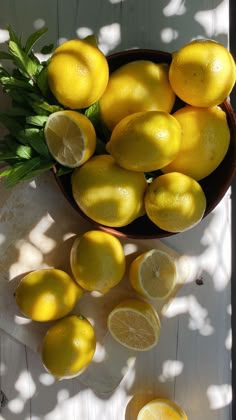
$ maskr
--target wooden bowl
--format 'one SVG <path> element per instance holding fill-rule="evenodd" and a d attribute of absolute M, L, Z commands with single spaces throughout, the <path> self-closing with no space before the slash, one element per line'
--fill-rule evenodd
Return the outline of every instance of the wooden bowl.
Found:
<path fill-rule="evenodd" d="M 215 208 L 222 199 L 230 186 L 236 169 L 236 118 L 229 100 L 225 100 L 221 106 L 226 113 L 231 136 L 229 148 L 224 159 L 214 172 L 202 180 L 200 182 L 207 199 L 207 204 L 204 218 Z M 139 238 L 146 239 L 167 237 L 175 234 L 163 230 L 159 228 L 150 221 L 147 216 L 143 216 L 137 219 L 125 227 L 117 228 L 113 228 L 98 224 L 83 213 L 74 200 L 72 193 L 70 175 L 56 176 L 56 180 L 61 190 L 68 201 L 83 218 L 92 223 L 95 227 L 121 237 Z M 109 66 L 110 73 L 126 63 L 137 60 L 150 60 L 156 63 L 166 63 L 170 64 L 172 57 L 170 53 L 147 49 L 136 49 L 119 52 L 111 55 L 107 57 Z M 184 104 L 177 97 L 173 112 Z"/>

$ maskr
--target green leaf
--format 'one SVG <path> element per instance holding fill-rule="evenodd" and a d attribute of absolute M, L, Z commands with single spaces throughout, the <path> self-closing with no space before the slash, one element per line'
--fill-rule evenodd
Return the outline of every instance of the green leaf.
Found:
<path fill-rule="evenodd" d="M 52 169 L 55 164 L 56 163 L 52 161 L 50 162 L 41 162 L 37 168 L 35 169 L 34 169 L 28 173 L 21 179 L 22 181 L 29 180 L 43 174 L 51 169 Z"/>
<path fill-rule="evenodd" d="M 48 29 L 46 27 L 42 27 L 44 28 L 41 28 L 30 35 L 27 40 L 24 49 L 25 53 L 29 55 L 32 49 L 35 44 L 42 36 Z"/>
<path fill-rule="evenodd" d="M 43 127 L 46 122 L 48 118 L 48 116 L 38 115 L 35 115 L 31 116 L 27 116 L 26 119 L 26 123 L 30 125 L 38 126 L 39 127 Z"/>
<path fill-rule="evenodd" d="M 4 168 L 0 173 L 0 177 L 4 177 L 9 175 L 12 169 L 10 166 L 10 168 L 8 167 L 6 168 Z"/>
<path fill-rule="evenodd" d="M 7 53 L 8 52 L 1 51 L 0 54 L 0 60 L 6 60 L 4 59 L 11 60 L 12 60 L 12 58 L 11 54 Z"/>
<path fill-rule="evenodd" d="M 0 159 L 1 161 L 5 161 L 12 160 L 20 158 L 21 159 L 30 159 L 33 155 L 33 151 L 31 147 L 27 145 L 23 145 L 19 143 L 13 138 L 10 136 L 5 136 L 0 147 Z"/>
<path fill-rule="evenodd" d="M 40 159 L 39 157 L 35 157 L 34 159 L 28 160 L 24 162 L 18 163 L 13 167 L 11 169 L 7 175 L 6 182 L 5 180 L 5 185 L 7 188 L 15 186 L 18 182 L 22 180 L 24 176 L 29 175 L 32 171 L 38 167 L 40 163 Z"/>
<path fill-rule="evenodd" d="M 72 169 L 67 167 L 65 167 L 61 165 L 60 166 L 56 173 L 57 176 L 62 176 L 68 174 L 72 172 Z"/>
<path fill-rule="evenodd" d="M 10 151 L 2 152 L 0 150 L 0 162 L 14 161 L 17 160 L 15 153 L 14 153 Z"/>
<path fill-rule="evenodd" d="M 31 94 L 30 92 L 27 99 L 30 104 L 37 114 L 41 115 L 45 115 L 62 110 L 63 109 L 61 106 L 53 104 L 50 104 L 41 97 L 40 96 L 33 93 Z"/>
<path fill-rule="evenodd" d="M 20 80 L 16 78 L 11 76 L 9 77 L 4 76 L 0 78 L 0 81 L 3 87 L 6 88 L 10 88 L 25 89 L 31 91 L 35 91 L 35 88 L 29 83 L 23 80 Z"/>
<path fill-rule="evenodd" d="M 9 24 L 7 28 L 7 29 L 9 33 L 10 40 L 13 41 L 20 46 L 21 46 L 21 38 L 19 38 L 13 30 L 11 26 Z"/>
<path fill-rule="evenodd" d="M 99 102 L 97 102 L 92 105 L 86 109 L 84 113 L 94 126 L 97 133 L 100 138 L 106 142 L 110 137 L 110 132 L 103 122 L 100 115 L 100 111 Z"/>
<path fill-rule="evenodd" d="M 23 130 L 22 130 L 20 134 L 22 140 L 24 140 L 41 156 L 47 159 L 51 159 L 52 158 L 45 141 L 43 129 L 40 130 L 35 128 L 28 128 Z"/>
<path fill-rule="evenodd" d="M 100 121 L 100 111 L 99 102 L 97 102 L 93 104 L 85 110 L 85 114 L 90 121 L 94 124 L 95 124 Z"/>
<path fill-rule="evenodd" d="M 17 121 L 15 117 L 11 117 L 4 114 L 5 113 L 0 113 L 0 121 L 9 131 L 12 135 L 16 135 L 22 128 L 21 124 Z"/>
<path fill-rule="evenodd" d="M 10 40 L 9 45 L 9 50 L 12 55 L 14 59 L 15 64 L 22 70 L 23 74 L 33 77 L 38 73 L 38 64 L 27 55 L 24 51 L 16 42 Z"/>
<path fill-rule="evenodd" d="M 36 81 L 37 85 L 42 93 L 44 97 L 47 97 L 49 95 L 50 91 L 48 83 L 48 71 L 47 67 L 43 67 L 43 68 L 39 74 Z"/>
<path fill-rule="evenodd" d="M 4 112 L 3 115 L 10 117 L 21 117 L 30 116 L 31 114 L 30 110 L 25 107 L 24 108 L 22 107 L 13 106 L 13 107 Z"/>

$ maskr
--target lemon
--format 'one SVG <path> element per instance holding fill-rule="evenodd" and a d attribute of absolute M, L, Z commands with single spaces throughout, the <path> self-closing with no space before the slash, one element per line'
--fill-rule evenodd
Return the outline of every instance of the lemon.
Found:
<path fill-rule="evenodd" d="M 179 150 L 181 142 L 181 127 L 177 120 L 171 115 L 165 112 L 159 111 L 150 111 L 146 112 L 141 112 L 130 115 L 121 120 L 116 126 L 113 131 L 110 139 L 106 146 L 107 150 L 114 158 L 119 165 L 127 169 L 135 171 L 146 172 L 157 170 L 171 162 L 176 156 Z"/>
<path fill-rule="evenodd" d="M 57 162 L 64 166 L 72 168 L 80 166 L 88 160 L 94 153 L 96 145 L 96 134 L 93 125 L 86 116 L 75 111 L 69 110 L 60 111 L 50 114 L 46 123 L 44 131 L 47 145 L 51 154 Z"/>
<path fill-rule="evenodd" d="M 169 67 L 167 63 L 155 63 L 148 60 L 137 60 L 123 65 L 111 74 L 109 80 L 107 87 L 99 102 L 100 106 L 101 118 L 111 131 L 119 121 L 130 114 L 142 111 L 157 110 L 164 111 L 169 113 L 172 109 L 175 99 L 175 94 L 170 86 L 168 77 Z"/>
<path fill-rule="evenodd" d="M 203 190 L 198 182 L 192 178 L 184 174 L 176 172 L 172 172 L 160 176 L 154 179 L 149 185 L 145 197 L 145 206 L 147 215 L 152 222 L 160 228 L 166 231 L 174 233 L 181 232 L 191 228 L 201 221 L 206 208 L 206 198 Z"/>
<path fill-rule="evenodd" d="M 236 69 L 234 60 L 231 54 L 223 45 L 212 40 L 203 39 L 193 41 L 180 48 L 178 51 L 173 54 L 169 72 L 169 79 L 173 90 L 182 100 L 188 104 L 199 107 L 208 107 L 221 104 L 227 97 L 230 93 L 235 83 L 236 75 Z"/>
<path fill-rule="evenodd" d="M 171 400 L 164 398 L 157 398 L 144 405 L 138 413 L 137 420 L 188 420 L 187 416 L 181 407 Z"/>
<path fill-rule="evenodd" d="M 85 108 L 91 105 L 100 99 L 106 88 L 108 82 L 109 74 L 108 64 L 105 56 L 97 47 L 91 39 L 85 40 L 73 39 L 62 43 L 53 53 L 49 61 L 48 70 L 48 81 L 50 89 L 58 101 L 67 108 L 76 109 Z"/>
<path fill-rule="evenodd" d="M 134 298 L 128 299 L 121 302 L 109 313 L 107 323 L 109 332 L 116 341 L 128 349 L 139 351 L 147 351 L 157 345 L 159 339 L 161 326 L 159 317 L 152 305 L 145 301 Z"/>
<path fill-rule="evenodd" d="M 151 249 L 137 256 L 131 263 L 129 270 L 129 279 L 134 289 L 143 296 L 150 299 L 164 299 L 168 297 L 172 291 L 176 283 L 176 267 L 173 258 L 165 252 L 157 249 Z"/>
<path fill-rule="evenodd" d="M 118 238 L 109 233 L 97 230 L 91 230 L 76 238 L 72 246 L 70 258 L 71 268 L 75 279 L 82 288 L 91 291 L 97 291 L 104 294 L 106 293 L 120 282 L 125 272 L 125 257 L 123 248 Z"/>
<path fill-rule="evenodd" d="M 72 177 L 72 191 L 74 199 L 84 214 L 96 222 L 100 224 L 112 227 L 116 227 L 125 226 L 144 213 L 144 207 L 143 200 L 147 185 L 144 174 L 135 172 L 122 168 L 117 164 L 112 156 L 108 155 L 98 155 L 93 157 L 82 166 L 74 170 Z"/>
<path fill-rule="evenodd" d="M 43 339 L 41 349 L 41 355 L 43 364 L 47 371 L 51 373 L 57 380 L 71 378 L 76 376 L 83 372 L 93 359 L 96 346 L 96 341 L 94 329 L 88 320 L 81 315 L 70 315 L 58 321 L 48 329 Z"/>
<path fill-rule="evenodd" d="M 230 141 L 230 132 L 227 121 L 225 112 L 218 106 L 207 108 L 203 108 L 187 106 L 178 110 L 174 115 L 182 129 L 182 140 L 179 151 L 176 156 L 166 167 L 162 168 L 162 172 L 181 172 L 192 177 L 197 180 L 201 180 L 213 172 L 217 168 L 224 158 L 228 149 Z"/>
<path fill-rule="evenodd" d="M 23 314 L 31 319 L 35 321 L 50 321 L 59 319 L 71 312 L 75 305 L 78 299 L 82 296 L 83 292 L 81 288 L 76 283 L 67 273 L 61 270 L 52 268 L 53 269 L 42 269 L 30 272 L 23 277 L 16 289 L 15 294 L 16 303 Z"/>

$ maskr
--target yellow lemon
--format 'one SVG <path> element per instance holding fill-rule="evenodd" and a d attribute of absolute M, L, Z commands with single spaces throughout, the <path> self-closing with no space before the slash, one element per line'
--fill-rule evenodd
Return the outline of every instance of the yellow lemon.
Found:
<path fill-rule="evenodd" d="M 149 185 L 145 197 L 145 207 L 147 215 L 153 223 L 163 230 L 174 233 L 184 231 L 191 228 L 201 221 L 206 208 L 206 197 L 200 185 L 197 181 L 190 177 L 181 173 L 176 172 L 172 172 L 160 176 L 154 179 Z"/>
<path fill-rule="evenodd" d="M 119 121 L 130 114 L 142 111 L 157 110 L 164 111 L 169 113 L 172 109 L 175 99 L 175 94 L 170 86 L 168 77 L 169 69 L 168 64 L 162 63 L 155 63 L 148 60 L 136 60 L 122 66 L 110 75 L 109 81 L 106 89 L 100 100 L 100 110 L 102 119 L 111 131 Z"/>
<path fill-rule="evenodd" d="M 159 339 L 161 326 L 159 317 L 152 305 L 145 301 L 133 298 L 134 299 L 128 299 L 121 302 L 111 311 L 108 317 L 107 323 L 109 331 L 115 340 L 122 345 L 130 349 L 138 351 L 147 351 L 157 345 Z"/>
<path fill-rule="evenodd" d="M 46 123 L 44 131 L 47 145 L 51 154 L 61 165 L 72 168 L 80 166 L 88 160 L 94 153 L 96 145 L 96 133 L 93 125 L 86 116 L 75 111 L 69 110 L 59 111 L 51 114 Z"/>
<path fill-rule="evenodd" d="M 176 268 L 175 263 L 172 257 L 164 251 L 157 249 L 151 249 L 137 256 L 131 263 L 129 270 L 129 279 L 133 288 L 140 294 L 145 297 L 151 299 L 164 299 L 168 297 L 172 291 L 176 283 Z"/>
<path fill-rule="evenodd" d="M 88 320 L 81 315 L 70 315 L 58 321 L 48 329 L 43 339 L 41 349 L 41 355 L 44 366 L 57 380 L 75 377 L 83 372 L 93 359 L 96 346 L 96 341 L 94 329 Z"/>
<path fill-rule="evenodd" d="M 120 167 L 115 161 L 113 157 L 109 155 L 99 155 L 93 157 L 80 167 L 75 169 L 72 176 L 72 191 L 74 199 L 82 211 L 91 219 L 100 224 L 112 227 L 116 227 L 125 226 L 144 213 L 144 209 L 143 200 L 147 185 L 145 178 L 143 173 L 134 172 Z"/>
<path fill-rule="evenodd" d="M 173 401 L 165 398 L 157 398 L 144 405 L 138 413 L 137 420 L 188 420 L 187 416 L 183 409 Z"/>
<path fill-rule="evenodd" d="M 106 147 L 108 152 L 112 155 L 119 165 L 127 169 L 135 171 L 146 172 L 157 170 L 171 162 L 176 156 L 179 150 L 181 142 L 181 127 L 177 120 L 171 115 L 165 112 L 159 111 L 149 111 L 147 112 L 141 112 L 130 115 L 121 120 L 115 127 L 108 142 Z"/>
<path fill-rule="evenodd" d="M 179 151 L 176 156 L 167 166 L 162 168 L 162 172 L 181 172 L 192 177 L 197 180 L 201 180 L 213 172 L 217 168 L 224 158 L 228 149 L 230 141 L 230 132 L 227 121 L 225 112 L 218 106 L 207 108 L 202 108 L 187 106 L 174 113 L 174 116 L 180 124 L 182 131 L 182 140 Z"/>
<path fill-rule="evenodd" d="M 75 279 L 82 288 L 91 291 L 98 291 L 105 294 L 106 293 L 120 282 L 125 272 L 125 257 L 123 248 L 118 238 L 111 234 L 97 230 L 91 230 L 76 238 L 72 246 L 70 258 L 71 268 Z"/>
<path fill-rule="evenodd" d="M 52 268 L 54 269 L 42 269 L 31 272 L 23 277 L 16 289 L 15 294 L 16 303 L 23 314 L 31 319 L 35 321 L 50 321 L 59 319 L 71 312 L 75 305 L 78 299 L 82 296 L 83 292 L 81 288 L 76 283 L 67 273 L 61 270 Z"/>
<path fill-rule="evenodd" d="M 212 40 L 203 40 L 194 40 L 187 44 L 174 53 L 172 59 L 169 72 L 169 77 L 170 83 L 174 91 L 182 100 L 188 104 L 199 107 L 208 107 L 221 104 L 231 92 L 235 83 L 236 75 L 236 69 L 234 60 L 231 54 L 223 45 Z"/>
<path fill-rule="evenodd" d="M 48 70 L 48 81 L 50 89 L 58 101 L 60 103 L 66 107 L 74 109 L 85 108 L 98 101 L 104 92 L 108 83 L 109 73 L 108 65 L 105 55 L 89 40 L 85 40 L 74 39 L 65 42 L 54 51 L 49 61 Z"/>

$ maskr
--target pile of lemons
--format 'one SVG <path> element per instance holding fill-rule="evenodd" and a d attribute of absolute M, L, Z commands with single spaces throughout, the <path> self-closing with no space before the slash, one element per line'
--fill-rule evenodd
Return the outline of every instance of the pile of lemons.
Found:
<path fill-rule="evenodd" d="M 187 230 L 199 222 L 203 217 L 206 207 L 206 198 L 199 181 L 211 174 L 223 160 L 229 147 L 230 134 L 225 111 L 219 106 L 228 96 L 234 87 L 236 75 L 235 63 L 229 51 L 222 45 L 212 40 L 195 40 L 180 48 L 177 52 L 173 53 L 170 65 L 146 60 L 139 60 L 128 62 L 109 74 L 107 59 L 94 43 L 95 38 L 90 36 L 88 39 L 67 41 L 54 51 L 48 65 L 48 84 L 53 94 L 66 110 L 51 113 L 45 126 L 45 136 L 48 147 L 53 156 L 60 164 L 73 169 L 72 178 L 72 191 L 74 199 L 86 216 L 100 224 L 111 227 L 125 226 L 144 214 L 158 227 L 169 232 L 178 232 Z M 105 140 L 104 151 L 101 155 L 96 152 L 97 134 L 92 122 L 83 111 L 96 103 L 99 107 L 100 119 L 109 132 L 109 138 Z M 182 106 L 176 109 L 176 98 L 181 99 Z"/>
<path fill-rule="evenodd" d="M 122 345 L 135 351 L 146 351 L 154 347 L 158 342 L 161 328 L 159 316 L 152 302 L 156 300 L 166 302 L 175 289 L 177 278 L 176 260 L 165 251 L 158 249 L 150 249 L 136 255 L 128 262 L 122 243 L 117 237 L 104 231 L 92 229 L 80 235 L 76 235 L 70 250 L 70 274 L 60 269 L 54 268 L 45 268 L 32 271 L 22 277 L 15 291 L 15 298 L 17 306 L 23 315 L 36 322 L 51 322 L 41 346 L 42 361 L 47 370 L 58 379 L 73 377 L 81 373 L 93 359 L 96 346 L 96 339 L 94 327 L 84 316 L 78 313 L 79 301 L 85 294 L 95 291 L 103 295 L 107 294 L 123 280 L 126 272 L 133 294 L 128 293 L 109 313 L 107 319 L 107 327 L 114 339 Z"/>
<path fill-rule="evenodd" d="M 70 274 L 61 269 L 53 268 L 38 269 L 22 276 L 15 291 L 15 297 L 16 303 L 21 313 L 34 322 L 47 323 L 47 328 L 40 347 L 42 362 L 46 370 L 58 380 L 73 378 L 83 373 L 93 360 L 96 348 L 96 326 L 79 312 L 79 303 L 85 293 L 96 291 L 104 295 L 119 284 L 127 273 L 129 283 L 133 290 L 133 296 L 124 298 L 111 309 L 107 317 L 107 329 L 116 342 L 130 350 L 141 352 L 148 351 L 157 345 L 160 336 L 161 326 L 159 315 L 153 304 L 156 301 L 166 303 L 174 291 L 177 281 L 177 268 L 175 258 L 168 253 L 160 249 L 149 249 L 144 252 L 134 254 L 133 258 L 127 259 L 120 239 L 109 233 L 99 230 L 90 230 L 75 236 L 70 251 Z M 163 419 L 188 420 L 185 412 L 173 400 L 157 398 L 143 405 L 138 414 L 137 420 L 144 420 L 150 417 Z"/>

